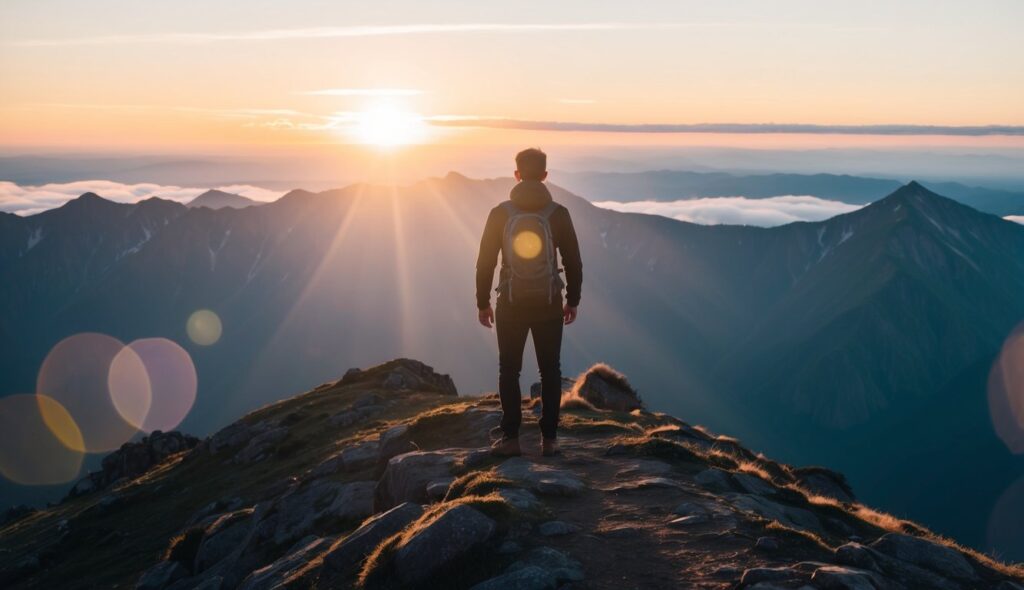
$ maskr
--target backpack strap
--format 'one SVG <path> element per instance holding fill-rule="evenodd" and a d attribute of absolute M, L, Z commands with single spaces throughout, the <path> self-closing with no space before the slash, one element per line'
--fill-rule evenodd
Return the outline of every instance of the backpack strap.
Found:
<path fill-rule="evenodd" d="M 499 205 L 505 209 L 510 217 L 520 212 L 519 208 L 510 200 L 506 200 Z"/>
<path fill-rule="evenodd" d="M 559 205 L 555 201 L 551 201 L 537 213 L 546 219 L 550 219 L 550 217 L 557 209 Z"/>

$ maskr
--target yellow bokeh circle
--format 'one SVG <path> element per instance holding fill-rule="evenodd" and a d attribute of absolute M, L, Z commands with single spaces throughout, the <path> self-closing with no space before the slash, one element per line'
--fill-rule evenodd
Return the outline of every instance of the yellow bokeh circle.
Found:
<path fill-rule="evenodd" d="M 222 324 L 220 319 L 217 314 L 210 310 L 206 309 L 201 309 L 191 314 L 187 322 L 186 327 L 189 338 L 195 343 L 200 345 L 207 346 L 214 344 L 220 339 L 222 332 Z"/>
<path fill-rule="evenodd" d="M 525 259 L 532 259 L 539 255 L 542 249 L 542 241 L 540 236 L 533 231 L 525 230 L 517 234 L 513 240 L 513 250 L 518 257 Z"/>
<path fill-rule="evenodd" d="M 57 401 L 45 395 L 14 395 L 0 399 L 0 431 L 3 435 L 0 439 L 0 473 L 9 480 L 22 485 L 49 485 L 65 483 L 74 480 L 80 472 L 85 444 L 82 433 L 69 412 Z"/>

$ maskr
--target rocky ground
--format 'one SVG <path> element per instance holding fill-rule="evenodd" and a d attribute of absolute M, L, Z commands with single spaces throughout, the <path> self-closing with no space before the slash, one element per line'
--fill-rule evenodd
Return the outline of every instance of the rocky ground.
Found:
<path fill-rule="evenodd" d="M 342 380 L 259 410 L 202 441 L 168 432 L 123 450 L 58 505 L 38 511 L 20 509 L 7 513 L 0 529 L 0 586 L 15 588 L 269 589 L 274 588 L 472 588 L 476 590 L 582 588 L 917 589 L 1024 589 L 1024 567 L 1001 564 L 938 537 L 923 528 L 861 506 L 841 475 L 823 468 L 793 468 L 754 454 L 734 440 L 644 409 L 624 378 L 603 367 L 582 377 L 563 405 L 562 456 L 541 458 L 536 427 L 527 423 L 522 436 L 524 457 L 499 460 L 486 451 L 501 414 L 494 396 L 459 398 L 450 379 L 417 362 L 401 359 L 366 370 L 350 370 Z M 526 400 L 526 416 L 537 410 L 535 400 Z"/>

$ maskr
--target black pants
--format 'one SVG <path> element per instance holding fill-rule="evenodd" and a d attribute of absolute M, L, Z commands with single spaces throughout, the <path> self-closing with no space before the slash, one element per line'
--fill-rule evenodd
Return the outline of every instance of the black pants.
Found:
<path fill-rule="evenodd" d="M 496 329 L 499 352 L 499 395 L 503 413 L 501 428 L 505 436 L 517 437 L 522 419 L 521 410 L 521 392 L 519 380 L 524 350 L 528 333 L 532 333 L 541 380 L 542 415 L 540 421 L 542 436 L 555 439 L 559 418 L 561 391 L 560 354 L 563 325 L 561 306 L 546 306 L 539 308 L 525 308 L 499 304 L 496 311 Z"/>

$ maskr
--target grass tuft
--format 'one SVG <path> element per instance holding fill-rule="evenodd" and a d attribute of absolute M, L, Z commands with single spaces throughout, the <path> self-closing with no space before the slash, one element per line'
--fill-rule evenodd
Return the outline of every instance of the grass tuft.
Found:
<path fill-rule="evenodd" d="M 172 538 L 164 555 L 164 560 L 169 561 L 177 561 L 184 565 L 191 571 L 205 532 L 201 527 L 192 527 L 188 529 Z"/>

